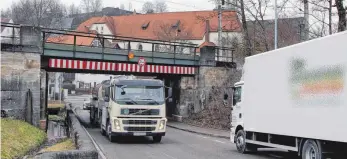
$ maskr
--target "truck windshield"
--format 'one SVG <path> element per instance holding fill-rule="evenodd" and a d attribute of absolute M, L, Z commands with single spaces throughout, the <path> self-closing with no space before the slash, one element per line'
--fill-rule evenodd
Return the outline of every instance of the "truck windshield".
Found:
<path fill-rule="evenodd" d="M 233 96 L 233 106 L 237 105 L 235 104 L 241 101 L 241 90 L 242 92 L 240 85 L 239 87 L 235 87 L 234 89 Z"/>
<path fill-rule="evenodd" d="M 160 105 L 164 104 L 165 100 L 163 88 L 162 86 L 115 86 L 114 98 L 116 103 L 120 104 L 141 105 Z"/>

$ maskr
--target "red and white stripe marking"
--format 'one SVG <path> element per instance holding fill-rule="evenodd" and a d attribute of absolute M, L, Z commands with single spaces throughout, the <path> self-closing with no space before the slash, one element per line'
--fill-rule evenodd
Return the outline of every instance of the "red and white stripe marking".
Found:
<path fill-rule="evenodd" d="M 189 74 L 194 75 L 195 73 L 195 67 L 174 66 L 158 65 L 149 65 L 141 66 L 137 64 L 125 63 L 108 62 L 92 61 L 80 60 L 58 59 L 53 58 L 49 59 L 49 67 L 52 68 L 78 69 L 83 70 L 95 70 L 106 71 L 127 72 L 133 72 L 152 73 L 173 74 Z"/>

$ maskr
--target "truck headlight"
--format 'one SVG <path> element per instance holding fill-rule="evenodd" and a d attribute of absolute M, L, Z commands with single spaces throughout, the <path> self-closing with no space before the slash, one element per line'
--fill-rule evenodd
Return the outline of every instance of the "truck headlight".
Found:
<path fill-rule="evenodd" d="M 115 129 L 120 130 L 120 124 L 118 119 L 114 119 L 114 121 Z"/>
<path fill-rule="evenodd" d="M 165 127 L 165 120 L 161 120 L 163 121 L 160 121 L 159 128 L 159 130 L 163 130 Z"/>

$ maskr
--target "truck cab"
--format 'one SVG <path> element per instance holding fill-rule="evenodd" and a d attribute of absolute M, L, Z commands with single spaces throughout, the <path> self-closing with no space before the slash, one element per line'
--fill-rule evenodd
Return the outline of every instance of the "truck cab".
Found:
<path fill-rule="evenodd" d="M 244 83 L 243 81 L 238 81 L 240 82 L 235 83 L 233 89 L 233 95 L 232 99 L 233 99 L 232 103 L 231 122 L 231 129 L 230 140 L 234 143 L 239 144 L 243 144 L 241 143 L 245 142 L 243 138 L 239 137 L 237 138 L 235 137 L 238 131 L 243 129 L 242 110 L 242 90 Z"/>
<path fill-rule="evenodd" d="M 170 99 L 172 90 L 169 88 L 168 97 L 165 97 L 165 86 L 161 80 L 147 79 L 112 79 L 109 86 L 106 88 L 103 96 L 104 106 L 102 106 L 102 114 L 100 126 L 102 134 L 107 136 L 111 142 L 122 136 L 152 136 L 154 142 L 160 142 L 166 131 L 166 124 L 167 120 L 166 115 L 166 100 Z"/>

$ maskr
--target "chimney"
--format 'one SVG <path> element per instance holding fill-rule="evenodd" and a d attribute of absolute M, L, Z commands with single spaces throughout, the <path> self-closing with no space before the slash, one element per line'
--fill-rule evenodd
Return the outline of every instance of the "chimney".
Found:
<path fill-rule="evenodd" d="M 206 23 L 205 26 L 205 42 L 210 42 L 210 36 L 209 38 L 210 29 L 209 20 L 206 20 L 205 23 Z"/>

